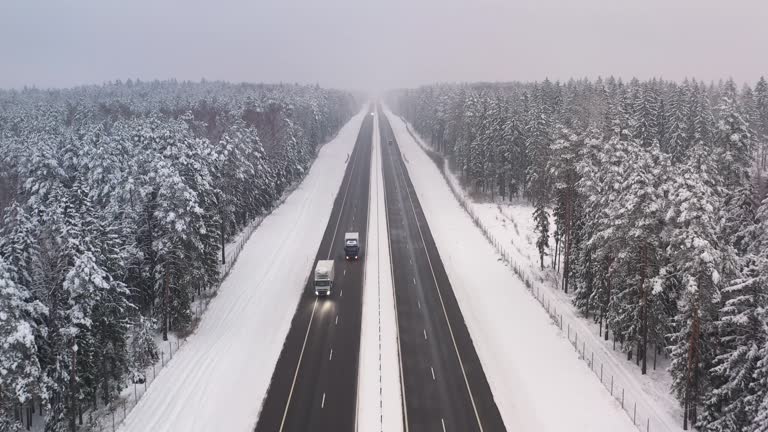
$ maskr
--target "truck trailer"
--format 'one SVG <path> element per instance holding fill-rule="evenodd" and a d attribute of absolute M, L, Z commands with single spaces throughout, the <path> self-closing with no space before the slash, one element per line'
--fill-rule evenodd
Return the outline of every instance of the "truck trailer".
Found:
<path fill-rule="evenodd" d="M 359 233 L 355 232 L 347 232 L 345 235 L 345 242 L 344 246 L 345 256 L 347 260 L 352 259 L 358 259 L 360 250 L 359 241 Z"/>
<path fill-rule="evenodd" d="M 319 260 L 316 265 L 314 276 L 314 285 L 316 296 L 327 296 L 331 294 L 334 280 L 334 260 Z"/>

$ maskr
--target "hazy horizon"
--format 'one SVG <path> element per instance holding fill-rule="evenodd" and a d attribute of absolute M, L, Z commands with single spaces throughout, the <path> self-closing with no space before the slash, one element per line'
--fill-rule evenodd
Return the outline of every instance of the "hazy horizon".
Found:
<path fill-rule="evenodd" d="M 440 0 L 363 2 L 348 0 L 328 0 L 320 4 L 299 0 L 250 2 L 235 0 L 215 3 L 171 0 L 156 4 L 147 0 L 109 4 L 92 0 L 80 0 L 63 3 L 29 4 L 16 1 L 0 5 L 0 12 L 7 21 L 0 30 L 0 50 L 3 54 L 0 88 L 60 88 L 132 79 L 145 81 L 173 79 L 195 81 L 202 79 L 235 82 L 299 83 L 368 91 L 415 86 L 434 82 L 521 81 L 562 80 L 614 76 L 625 80 L 659 78 L 680 81 L 687 77 L 707 82 L 733 78 L 739 83 L 753 83 L 768 71 L 768 57 L 761 54 L 768 39 L 768 3 L 752 0 L 735 1 L 728 4 L 709 0 L 649 1 L 642 4 L 626 1 L 595 0 L 569 1 Z"/>

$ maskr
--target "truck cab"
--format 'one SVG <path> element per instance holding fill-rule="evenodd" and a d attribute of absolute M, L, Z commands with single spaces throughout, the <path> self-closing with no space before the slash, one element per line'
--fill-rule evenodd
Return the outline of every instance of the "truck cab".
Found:
<path fill-rule="evenodd" d="M 360 251 L 359 240 L 359 233 L 355 232 L 349 232 L 345 234 L 345 241 L 344 246 L 345 256 L 347 260 L 354 259 L 358 259 Z"/>
<path fill-rule="evenodd" d="M 316 265 L 314 276 L 314 288 L 316 296 L 327 296 L 331 294 L 334 280 L 334 260 L 319 260 Z"/>

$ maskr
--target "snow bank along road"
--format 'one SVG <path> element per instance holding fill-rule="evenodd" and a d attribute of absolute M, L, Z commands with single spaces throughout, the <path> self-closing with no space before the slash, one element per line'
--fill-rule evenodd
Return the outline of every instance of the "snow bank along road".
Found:
<path fill-rule="evenodd" d="M 347 155 L 352 149 L 364 117 L 370 117 L 369 110 L 365 109 L 344 126 L 335 139 L 323 146 L 304 181 L 254 232 L 203 318 L 196 332 L 161 372 L 123 424 L 121 430 L 143 432 L 188 431 L 245 431 L 253 428 L 275 364 L 286 337 L 307 277 L 313 265 L 316 251 L 331 213 L 331 206 L 341 184 Z M 318 314 L 322 315 L 326 310 L 319 307 Z"/>
<path fill-rule="evenodd" d="M 388 120 L 382 115 L 379 120 L 382 144 L 385 191 L 391 250 L 403 379 L 403 414 L 406 431 L 504 431 L 505 427 L 479 360 L 430 230 L 403 162 Z"/>
<path fill-rule="evenodd" d="M 319 298 L 314 294 L 311 272 L 300 300 L 272 378 L 268 393 L 256 426 L 256 431 L 272 432 L 279 431 L 354 431 L 355 425 L 364 266 L 368 217 L 371 146 L 373 117 L 369 113 L 365 117 L 321 242 L 315 260 L 335 259 L 335 278 L 332 294 L 326 298 Z M 359 232 L 362 254 L 360 261 L 345 261 L 343 249 L 345 232 Z M 306 272 L 306 268 L 298 267 L 292 271 Z M 262 400 L 251 400 L 257 408 Z M 224 417 L 229 414 L 223 411 L 219 416 Z M 262 337 L 255 332 L 254 338 Z M 294 239 L 302 244 L 302 239 Z"/>
<path fill-rule="evenodd" d="M 571 345 L 527 291 L 523 284 L 505 264 L 459 205 L 435 165 L 412 138 L 400 119 L 385 111 L 405 161 L 404 165 L 415 187 L 410 194 L 418 196 L 448 274 L 450 285 L 440 283 L 440 287 L 451 286 L 480 360 L 475 366 L 479 372 L 481 363 L 506 426 L 511 431 L 562 432 L 628 432 L 636 430 L 617 404 L 594 377 L 588 366 L 577 358 Z M 403 335 L 403 318 L 401 318 L 401 340 Z M 406 390 L 405 399 L 412 398 Z M 474 393 L 476 403 L 479 393 Z"/>

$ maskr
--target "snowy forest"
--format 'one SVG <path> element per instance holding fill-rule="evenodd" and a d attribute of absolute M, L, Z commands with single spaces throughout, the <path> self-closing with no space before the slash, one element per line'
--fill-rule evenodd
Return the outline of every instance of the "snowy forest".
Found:
<path fill-rule="evenodd" d="M 45 414 L 45 431 L 74 431 L 86 409 L 113 400 L 126 384 L 144 381 L 142 371 L 159 359 L 155 339 L 167 339 L 169 331 L 183 335 L 193 329 L 193 301 L 219 285 L 224 245 L 258 216 L 270 210 L 290 187 L 301 180 L 314 159 L 319 146 L 331 138 L 360 109 L 360 102 L 353 94 L 315 86 L 131 81 L 61 90 L 0 91 L 0 431 L 18 430 L 21 407 L 33 406 Z"/>
<path fill-rule="evenodd" d="M 613 78 L 559 82 L 435 85 L 389 93 L 389 103 L 436 150 L 444 154 L 469 191 L 483 199 L 504 200 L 523 197 L 533 204 L 541 267 L 552 266 L 562 273 L 561 289 L 569 293 L 582 316 L 598 322 L 606 340 L 612 333 L 628 356 L 645 375 L 648 365 L 660 352 L 669 356 L 673 393 L 683 407 L 685 428 L 694 426 L 703 431 L 768 432 L 768 204 L 764 174 L 768 149 L 768 83 L 764 80 L 739 88 L 732 80 L 708 84 L 689 79 L 681 83 L 658 80 L 625 82 Z"/>

